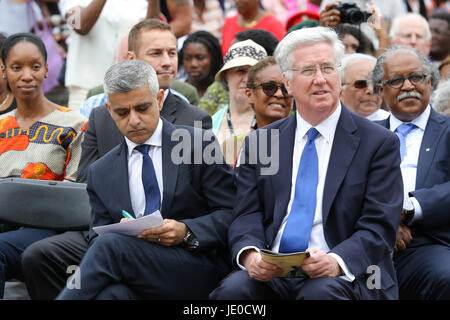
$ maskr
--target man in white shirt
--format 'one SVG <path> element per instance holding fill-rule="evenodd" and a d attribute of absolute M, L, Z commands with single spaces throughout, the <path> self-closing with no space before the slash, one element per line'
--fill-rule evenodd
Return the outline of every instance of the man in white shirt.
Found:
<path fill-rule="evenodd" d="M 229 243 L 236 270 L 224 279 L 219 287 L 209 295 L 211 299 L 397 299 L 397 289 L 393 265 L 390 255 L 393 250 L 400 217 L 392 212 L 400 211 L 403 201 L 397 137 L 388 131 L 351 113 L 339 103 L 341 81 L 338 70 L 345 48 L 335 32 L 323 27 L 294 30 L 279 43 L 274 55 L 281 69 L 288 92 L 294 96 L 298 110 L 294 115 L 256 131 L 246 138 L 245 146 L 237 184 L 238 188 L 234 212 L 235 218 L 229 230 Z M 300 267 L 306 276 L 295 278 L 280 278 L 281 269 L 261 259 L 260 248 L 283 253 L 308 250 L 310 256 L 304 259 Z M 375 265 L 382 274 L 379 285 L 372 287 L 366 284 L 367 274 Z M 265 154 L 271 154 L 272 162 L 268 164 Z"/>
<path fill-rule="evenodd" d="M 371 80 L 371 74 L 376 62 L 376 58 L 369 55 L 356 53 L 345 55 L 342 61 L 341 76 L 343 88 L 341 94 L 341 100 L 346 107 L 351 111 L 370 120 L 383 120 L 389 116 L 389 112 L 381 109 L 382 100 L 379 96 L 375 94 Z"/>
<path fill-rule="evenodd" d="M 399 135 L 402 159 L 401 166 L 405 197 L 405 204 L 399 228 L 394 259 L 399 286 L 400 299 L 450 299 L 450 214 L 450 117 L 438 114 L 429 104 L 431 91 L 439 80 L 435 75 L 432 63 L 418 51 L 409 47 L 394 47 L 378 58 L 373 75 L 373 80 L 382 97 L 391 110 L 391 116 L 379 123 Z"/>

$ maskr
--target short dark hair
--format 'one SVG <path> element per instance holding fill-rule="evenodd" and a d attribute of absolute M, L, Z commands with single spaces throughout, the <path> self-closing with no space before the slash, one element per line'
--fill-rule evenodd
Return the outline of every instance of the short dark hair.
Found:
<path fill-rule="evenodd" d="M 31 33 L 17 33 L 8 37 L 4 42 L 1 48 L 1 58 L 4 65 L 6 65 L 6 60 L 11 50 L 17 43 L 22 42 L 28 42 L 34 44 L 38 48 L 41 53 L 43 57 L 45 62 L 47 62 L 47 51 L 45 45 L 41 39 L 37 36 Z"/>
<path fill-rule="evenodd" d="M 213 79 L 217 72 L 222 68 L 223 64 L 223 58 L 220 44 L 218 39 L 214 35 L 209 32 L 205 31 L 198 31 L 189 35 L 184 42 L 182 47 L 179 53 L 179 65 L 181 66 L 183 62 L 184 51 L 186 47 L 189 43 L 200 43 L 204 45 L 210 53 L 211 57 L 211 67 L 209 72 Z"/>
<path fill-rule="evenodd" d="M 268 56 L 272 56 L 279 42 L 277 38 L 272 34 L 266 30 L 258 29 L 249 29 L 236 33 L 235 35 L 236 42 L 250 39 L 263 47 L 266 51 Z"/>
<path fill-rule="evenodd" d="M 7 38 L 4 34 L 0 32 L 0 58 L 1 56 L 2 48 L 3 44 Z"/>
<path fill-rule="evenodd" d="M 170 31 L 172 34 L 173 32 L 169 24 L 161 20 L 157 19 L 147 19 L 140 22 L 133 26 L 129 33 L 128 40 L 128 50 L 133 52 L 138 53 L 138 49 L 141 44 L 140 37 L 142 32 L 156 29 L 161 30 L 165 30 Z"/>
<path fill-rule="evenodd" d="M 445 12 L 437 12 L 439 13 L 435 13 L 429 17 L 429 21 L 431 19 L 436 19 L 443 20 L 447 21 L 448 25 L 448 29 L 450 30 L 450 14 Z"/>
<path fill-rule="evenodd" d="M 369 53 L 373 55 L 375 51 L 372 41 L 370 40 L 360 28 L 353 25 L 347 24 L 340 24 L 334 28 L 341 41 L 345 34 L 350 34 L 358 40 L 359 44 L 356 50 L 357 53 Z"/>
<path fill-rule="evenodd" d="M 260 61 L 250 68 L 247 78 L 247 88 L 252 89 L 254 89 L 256 85 L 256 77 L 259 73 L 262 70 L 269 66 L 273 65 L 277 65 L 277 63 L 274 57 L 272 56 L 268 56 Z"/>

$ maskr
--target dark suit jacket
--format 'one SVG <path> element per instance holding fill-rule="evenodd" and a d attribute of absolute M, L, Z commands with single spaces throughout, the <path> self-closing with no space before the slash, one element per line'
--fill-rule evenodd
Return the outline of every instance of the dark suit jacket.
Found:
<path fill-rule="evenodd" d="M 120 143 L 123 139 L 123 136 L 112 119 L 105 106 L 100 106 L 93 109 L 90 115 L 85 134 L 85 138 L 82 144 L 82 153 L 78 170 L 77 182 L 87 182 L 87 170 L 90 165 Z M 180 98 L 174 95 L 169 91 L 160 114 L 164 118 L 168 121 L 174 124 L 181 125 L 194 126 L 194 121 L 202 121 L 202 129 L 209 129 L 213 126 L 211 118 L 207 113 L 196 107 L 188 104 Z"/>
<path fill-rule="evenodd" d="M 416 197 L 423 211 L 423 221 L 418 224 L 414 224 L 411 229 L 413 233 L 413 240 L 407 247 L 412 247 L 424 244 L 439 243 L 450 247 L 450 117 L 442 115 L 431 109 L 429 120 L 425 129 L 418 160 L 415 191 L 410 192 L 410 196 Z M 377 122 L 385 127 L 389 129 L 389 118 Z"/>
<path fill-rule="evenodd" d="M 343 107 L 336 129 L 323 192 L 322 212 L 325 239 L 331 251 L 341 257 L 356 278 L 355 284 L 359 286 L 364 299 L 379 298 L 398 299 L 398 288 L 392 261 L 390 254 L 394 248 L 403 200 L 403 187 L 401 181 L 399 146 L 399 141 L 395 134 L 363 118 L 353 114 Z M 256 145 L 249 145 L 249 137 L 246 138 L 244 161 L 239 170 L 237 197 L 234 212 L 235 219 L 230 227 L 229 234 L 229 242 L 234 262 L 239 251 L 246 246 L 253 246 L 270 249 L 286 213 L 290 198 L 294 143 L 297 117 L 293 115 L 269 125 L 252 133 L 258 140 L 264 137 L 261 132 L 267 128 L 269 139 L 279 131 L 279 171 L 273 175 L 262 175 L 260 169 L 270 166 L 260 160 Z M 366 285 L 367 268 L 372 265 L 379 265 L 381 272 L 381 290 L 369 290 Z M 270 145 L 268 154 L 273 151 L 274 145 Z M 251 164 L 250 153 L 256 160 Z"/>
<path fill-rule="evenodd" d="M 227 231 L 232 218 L 232 207 L 235 196 L 235 189 L 232 170 L 223 160 L 223 164 L 194 164 L 194 147 L 201 152 L 208 146 L 209 142 L 204 142 L 200 149 L 192 143 L 188 151 L 191 164 L 175 164 L 171 159 L 172 149 L 180 142 L 171 140 L 171 134 L 177 128 L 183 128 L 190 134 L 193 142 L 194 131 L 201 135 L 201 129 L 184 126 L 175 126 L 163 119 L 162 143 L 163 185 L 163 199 L 160 211 L 163 218 L 173 219 L 184 222 L 195 235 L 200 243 L 196 252 L 203 252 L 229 264 L 229 254 L 227 248 Z M 128 178 L 127 144 L 123 142 L 89 167 L 87 189 L 92 210 L 89 239 L 91 244 L 97 235 L 91 227 L 120 222 L 122 216 L 121 211 L 125 210 L 134 215 L 131 203 Z M 213 143 L 217 144 L 214 136 Z"/>

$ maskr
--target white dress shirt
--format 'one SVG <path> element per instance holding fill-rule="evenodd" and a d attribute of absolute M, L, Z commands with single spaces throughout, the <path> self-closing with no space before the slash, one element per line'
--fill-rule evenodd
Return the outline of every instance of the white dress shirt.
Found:
<path fill-rule="evenodd" d="M 403 181 L 405 196 L 410 192 L 415 190 L 418 160 L 424 133 L 431 111 L 430 105 L 429 104 L 422 114 L 410 122 L 417 126 L 406 136 L 405 140 L 406 146 L 405 150 L 406 150 L 404 157 L 400 165 Z M 411 223 L 422 220 L 423 214 L 422 209 L 416 198 L 412 197 L 410 199 L 415 207 L 415 214 Z M 390 129 L 393 133 L 403 122 L 397 118 L 392 114 L 389 120 Z"/>
<path fill-rule="evenodd" d="M 388 111 L 381 109 L 379 109 L 374 112 L 365 118 L 372 121 L 383 120 L 389 117 L 390 113 Z"/>
<path fill-rule="evenodd" d="M 130 196 L 132 207 L 135 214 L 136 218 L 142 217 L 145 210 L 146 201 L 144 189 L 142 181 L 142 171 L 143 157 L 142 153 L 134 149 L 138 145 L 125 137 L 125 140 L 128 147 L 128 169 Z M 162 128 L 163 124 L 161 119 L 159 119 L 157 127 L 152 135 L 144 144 L 150 145 L 149 154 L 152 160 L 156 175 L 161 197 L 161 203 L 163 199 L 163 188 L 162 165 Z"/>
<path fill-rule="evenodd" d="M 330 116 L 315 127 L 319 133 L 315 140 L 315 144 L 318 158 L 318 179 L 316 205 L 315 213 L 308 248 L 314 248 L 327 252 L 331 251 L 325 240 L 322 217 L 322 211 L 323 193 L 329 160 L 333 143 L 335 132 L 342 108 L 340 103 L 335 111 Z M 297 124 L 293 154 L 292 181 L 290 200 L 283 220 L 273 243 L 272 251 L 278 252 L 282 235 L 291 209 L 294 196 L 298 169 L 302 153 L 307 141 L 307 131 L 313 126 L 307 122 L 296 111 Z M 348 269 L 344 261 L 337 254 L 328 253 L 335 258 L 345 274 L 342 278 L 349 281 L 353 281 L 355 277 Z M 241 269 L 245 269 L 239 262 L 239 255 L 245 250 L 251 248 L 258 250 L 258 248 L 250 247 L 246 247 L 241 250 L 237 257 L 237 261 Z"/>

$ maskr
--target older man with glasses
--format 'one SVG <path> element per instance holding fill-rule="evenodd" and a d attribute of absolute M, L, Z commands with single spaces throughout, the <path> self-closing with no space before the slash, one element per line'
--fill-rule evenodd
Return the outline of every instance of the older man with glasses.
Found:
<path fill-rule="evenodd" d="M 345 49 L 335 32 L 329 28 L 317 27 L 297 30 L 288 34 L 278 45 L 274 55 L 281 70 L 287 93 L 294 96 L 297 108 L 295 114 L 270 124 L 253 132 L 247 137 L 237 180 L 237 194 L 233 213 L 235 218 L 229 229 L 228 240 L 235 268 L 209 296 L 213 299 L 389 299 L 396 299 L 398 291 L 393 263 L 390 255 L 393 250 L 400 218 L 395 212 L 400 211 L 403 202 L 400 167 L 399 144 L 395 134 L 348 111 L 340 102 L 341 81 L 338 69 Z M 295 266 L 288 274 L 294 278 L 282 277 L 282 269 L 262 259 L 261 248 L 284 254 L 307 251 L 309 256 Z M 270 150 L 272 159 L 278 154 L 278 170 L 268 171 L 266 151 Z M 375 268 L 379 275 L 377 284 L 366 281 Z"/>
<path fill-rule="evenodd" d="M 439 75 L 430 61 L 418 51 L 412 48 L 400 46 L 391 48 L 379 58 L 373 72 L 373 82 L 382 97 L 391 110 L 391 116 L 379 123 L 397 134 L 400 141 L 401 167 L 405 196 L 404 211 L 396 213 L 402 217 L 395 249 L 394 259 L 399 286 L 400 299 L 450 299 L 450 143 L 450 117 L 438 114 L 429 104 L 431 92 L 439 80 Z"/>
<path fill-rule="evenodd" d="M 364 54 L 356 53 L 345 55 L 342 61 L 341 76 L 342 85 L 341 100 L 345 106 L 353 112 L 372 121 L 386 119 L 390 113 L 380 108 L 382 104 L 382 99 L 374 93 L 371 77 L 372 71 L 376 63 L 376 57 Z"/>

